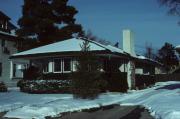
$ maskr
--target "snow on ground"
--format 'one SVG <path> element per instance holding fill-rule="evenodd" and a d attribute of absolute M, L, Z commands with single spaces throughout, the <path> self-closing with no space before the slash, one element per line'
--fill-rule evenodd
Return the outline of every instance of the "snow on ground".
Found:
<path fill-rule="evenodd" d="M 6 115 L 6 117 L 14 117 L 26 119 L 30 119 L 35 118 L 40 119 L 45 117 L 46 116 L 53 116 L 58 114 L 61 112 L 72 111 L 91 108 L 94 107 L 98 107 L 102 105 L 116 104 L 127 105 L 142 105 L 144 106 L 151 111 L 151 114 L 158 119 L 160 118 L 163 119 L 179 119 L 180 117 L 180 82 L 166 82 L 162 83 L 157 83 L 154 87 L 143 90 L 136 91 L 132 91 L 128 93 L 124 94 L 120 93 L 105 93 L 99 96 L 99 98 L 92 100 L 73 99 L 73 96 L 69 94 L 28 94 L 20 92 L 16 89 L 12 89 L 7 93 L 0 93 L 0 112 L 5 111 L 9 111 Z"/>

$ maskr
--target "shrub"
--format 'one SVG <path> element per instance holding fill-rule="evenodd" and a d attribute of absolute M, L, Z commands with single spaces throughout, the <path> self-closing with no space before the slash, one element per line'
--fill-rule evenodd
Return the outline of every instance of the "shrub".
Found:
<path fill-rule="evenodd" d="M 98 95 L 101 91 L 101 89 L 105 84 L 106 86 L 106 81 L 102 79 L 100 69 L 101 69 L 101 65 L 100 65 L 98 56 L 90 51 L 90 46 L 88 41 L 86 39 L 81 46 L 81 51 L 80 55 L 77 60 L 78 62 L 76 65 L 77 72 L 76 73 L 72 75 L 72 88 L 73 94 L 75 98 L 86 98 L 93 99 L 98 96 Z"/>
<path fill-rule="evenodd" d="M 136 77 L 136 82 L 135 80 L 136 87 L 140 88 L 138 89 L 143 89 L 147 87 L 155 84 L 155 76 L 151 75 L 141 75 L 137 74 Z"/>
<path fill-rule="evenodd" d="M 38 79 L 39 76 L 40 78 L 41 74 L 38 68 L 34 66 L 30 66 L 30 67 L 24 70 L 24 79 L 27 80 L 34 80 Z"/>
<path fill-rule="evenodd" d="M 73 76 L 74 78 L 72 82 L 73 88 L 72 87 L 73 94 L 75 98 L 80 98 L 87 99 L 85 98 L 93 99 L 97 97 L 99 93 L 101 93 L 105 88 L 107 84 L 106 80 L 101 79 L 101 77 L 97 74 L 93 72 L 80 72 L 82 73 L 78 72 L 80 73 L 75 73 Z"/>
<path fill-rule="evenodd" d="M 0 92 L 7 92 L 7 88 L 5 84 L 3 83 L 5 82 L 0 82 Z"/>
<path fill-rule="evenodd" d="M 20 80 L 17 84 L 18 87 L 20 87 L 20 89 L 22 92 L 33 93 L 70 93 L 71 91 L 70 92 L 71 87 L 70 86 L 71 80 Z"/>
<path fill-rule="evenodd" d="M 107 73 L 103 74 L 104 79 L 108 82 L 108 84 L 106 88 L 108 90 L 112 92 L 127 92 L 128 86 L 127 81 L 126 77 L 127 79 L 127 74 L 125 73 L 118 72 L 114 73 Z"/>

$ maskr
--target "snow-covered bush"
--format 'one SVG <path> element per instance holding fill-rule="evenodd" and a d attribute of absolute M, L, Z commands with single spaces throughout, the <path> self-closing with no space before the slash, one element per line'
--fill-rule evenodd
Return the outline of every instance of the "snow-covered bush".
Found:
<path fill-rule="evenodd" d="M 7 92 L 7 88 L 5 84 L 3 83 L 5 82 L 0 82 L 0 92 Z"/>
<path fill-rule="evenodd" d="M 22 92 L 35 93 L 69 93 L 71 92 L 70 88 L 71 88 L 70 86 L 71 80 L 20 80 L 17 84 L 18 87 L 20 87 L 20 89 Z"/>

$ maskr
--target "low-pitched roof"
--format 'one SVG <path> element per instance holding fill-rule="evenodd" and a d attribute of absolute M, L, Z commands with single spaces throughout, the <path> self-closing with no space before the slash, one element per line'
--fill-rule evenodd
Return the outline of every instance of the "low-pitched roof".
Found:
<path fill-rule="evenodd" d="M 47 45 L 36 48 L 29 50 L 18 53 L 11 55 L 11 58 L 17 58 L 21 57 L 21 58 L 25 57 L 38 56 L 43 56 L 48 54 L 48 56 L 52 55 L 56 55 L 58 53 L 62 53 L 67 54 L 69 52 L 80 52 L 81 50 L 81 45 L 83 44 L 84 40 L 86 40 L 88 39 L 78 38 L 73 38 L 69 39 L 66 40 L 62 41 L 61 41 Z M 137 55 L 136 57 L 134 56 L 132 56 L 121 49 L 110 45 L 104 45 L 99 43 L 95 41 L 88 40 L 89 41 L 90 49 L 90 51 L 108 51 L 113 54 L 114 53 L 116 55 L 121 55 L 126 56 L 133 59 L 138 59 L 140 61 L 145 61 L 145 60 L 152 63 L 159 64 L 158 62 L 151 59 L 147 58 L 146 57 Z"/>
<path fill-rule="evenodd" d="M 1 37 L 0 41 L 2 39 L 10 41 L 15 42 L 18 40 L 18 37 L 14 34 L 1 31 L 0 32 L 0 39 Z"/>
<path fill-rule="evenodd" d="M 180 50 L 180 45 L 179 45 L 175 47 L 176 50 L 179 54 Z"/>
<path fill-rule="evenodd" d="M 141 60 L 139 61 L 144 61 L 142 60 L 149 62 L 149 63 L 153 63 L 155 65 L 163 66 L 163 64 L 157 61 L 146 57 L 141 55 L 138 55 L 134 58 Z"/>
<path fill-rule="evenodd" d="M 66 52 L 73 52 L 71 51 L 76 52 L 81 51 L 81 45 L 83 44 L 84 40 L 85 39 L 77 38 L 72 38 L 70 39 L 58 42 L 43 46 L 29 50 L 25 51 L 15 54 L 12 55 L 12 57 L 17 57 L 29 55 L 34 55 L 51 53 Z M 108 46 L 100 44 L 95 41 L 88 40 L 89 42 L 90 47 L 90 51 L 107 51 L 107 50 L 111 52 L 116 53 L 127 54 L 122 50 L 109 45 Z"/>
<path fill-rule="evenodd" d="M 10 18 L 5 14 L 1 11 L 0 12 L 0 17 L 5 19 L 10 20 Z"/>

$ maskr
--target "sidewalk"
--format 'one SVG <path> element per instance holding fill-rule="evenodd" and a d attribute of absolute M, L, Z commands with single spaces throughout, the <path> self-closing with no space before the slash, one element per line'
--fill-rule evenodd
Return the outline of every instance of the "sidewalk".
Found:
<path fill-rule="evenodd" d="M 140 106 L 120 106 L 116 105 L 110 108 L 105 108 L 97 109 L 93 111 L 91 110 L 92 111 L 87 111 L 71 113 L 67 113 L 63 115 L 60 119 L 154 119 L 149 113 L 148 110 L 147 110 Z M 58 119 L 60 118 L 52 118 L 54 119 Z"/>

